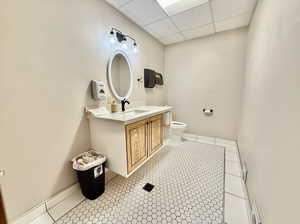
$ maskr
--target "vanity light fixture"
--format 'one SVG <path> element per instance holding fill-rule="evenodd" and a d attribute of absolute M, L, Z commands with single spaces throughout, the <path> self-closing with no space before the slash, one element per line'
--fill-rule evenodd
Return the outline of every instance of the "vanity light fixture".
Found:
<path fill-rule="evenodd" d="M 135 39 L 128 35 L 124 34 L 119 30 L 115 28 L 112 28 L 110 32 L 111 38 L 110 36 L 110 41 L 113 45 L 114 44 L 118 42 L 120 43 L 122 48 L 126 50 L 127 50 L 129 46 L 128 47 L 129 42 L 128 39 L 131 39 L 131 42 L 133 42 L 132 47 L 134 53 L 137 53 L 138 51 L 138 47 Z"/>
<path fill-rule="evenodd" d="M 126 50 L 127 50 L 128 47 L 127 46 L 126 42 L 123 42 L 122 44 L 122 48 Z"/>
<path fill-rule="evenodd" d="M 113 30 L 111 30 L 110 35 L 111 35 L 110 38 L 110 42 L 111 44 L 115 44 L 116 43 L 116 39 L 115 34 Z"/>
<path fill-rule="evenodd" d="M 133 47 L 133 51 L 134 53 L 138 53 L 138 49 L 137 44 L 138 43 L 134 42 Z"/>

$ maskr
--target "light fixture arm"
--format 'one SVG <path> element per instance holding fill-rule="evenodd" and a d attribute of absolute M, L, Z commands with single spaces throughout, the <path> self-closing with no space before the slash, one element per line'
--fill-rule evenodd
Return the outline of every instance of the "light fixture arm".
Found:
<path fill-rule="evenodd" d="M 110 33 L 113 34 L 115 32 L 113 31 L 118 32 L 122 34 L 122 32 L 116 28 L 112 27 L 114 28 L 112 28 Z"/>
<path fill-rule="evenodd" d="M 135 52 L 139 51 L 137 49 L 137 44 L 136 39 L 128 35 L 123 33 L 123 32 L 116 28 L 112 27 L 111 31 L 110 32 L 111 35 L 116 37 L 117 41 L 121 43 L 124 41 L 128 41 L 126 40 L 131 39 L 133 43 L 134 49 Z"/>
<path fill-rule="evenodd" d="M 134 45 L 135 47 L 136 45 L 136 40 L 130 36 L 128 35 L 124 35 L 133 41 Z"/>
<path fill-rule="evenodd" d="M 134 43 L 136 44 L 136 39 L 135 39 L 129 35 L 125 34 L 123 34 L 123 32 L 118 29 L 113 27 L 111 30 L 111 32 L 109 32 L 113 35 L 116 31 L 117 39 L 118 37 L 119 42 L 121 42 L 127 38 L 131 39 L 133 42 Z"/>

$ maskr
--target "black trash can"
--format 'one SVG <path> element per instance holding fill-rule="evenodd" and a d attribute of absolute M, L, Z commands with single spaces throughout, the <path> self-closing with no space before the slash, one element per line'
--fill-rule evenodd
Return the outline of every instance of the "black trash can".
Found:
<path fill-rule="evenodd" d="M 72 160 L 73 164 L 73 169 L 76 170 L 78 179 L 81 189 L 83 195 L 88 199 L 93 200 L 97 199 L 100 195 L 104 193 L 105 189 L 105 166 L 104 168 L 105 157 L 92 150 L 81 154 L 76 157 Z"/>

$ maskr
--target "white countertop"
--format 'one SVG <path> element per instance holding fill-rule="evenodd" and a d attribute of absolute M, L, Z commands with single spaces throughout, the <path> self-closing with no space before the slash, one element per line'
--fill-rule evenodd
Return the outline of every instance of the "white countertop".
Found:
<path fill-rule="evenodd" d="M 122 122 L 125 124 L 131 123 L 140 120 L 156 115 L 162 113 L 172 110 L 172 107 L 168 106 L 143 106 L 139 107 L 127 109 L 125 112 L 120 112 L 104 114 L 97 114 L 97 110 L 93 109 L 89 111 L 93 118 L 103 119 L 115 121 Z"/>

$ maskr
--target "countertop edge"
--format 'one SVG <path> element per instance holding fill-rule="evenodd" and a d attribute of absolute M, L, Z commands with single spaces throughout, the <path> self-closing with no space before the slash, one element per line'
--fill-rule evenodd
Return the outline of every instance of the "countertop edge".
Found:
<path fill-rule="evenodd" d="M 170 107 L 165 107 L 167 108 L 163 108 L 160 110 L 156 110 L 152 112 L 147 113 L 137 117 L 132 118 L 132 119 L 125 120 L 117 119 L 113 118 L 105 117 L 98 116 L 94 114 L 90 114 L 91 117 L 95 119 L 109 120 L 110 121 L 117 122 L 121 124 L 125 125 L 139 121 L 156 115 L 167 112 L 171 111 L 174 108 Z M 137 109 L 142 108 L 140 107 L 138 108 L 134 108 L 132 109 Z"/>

